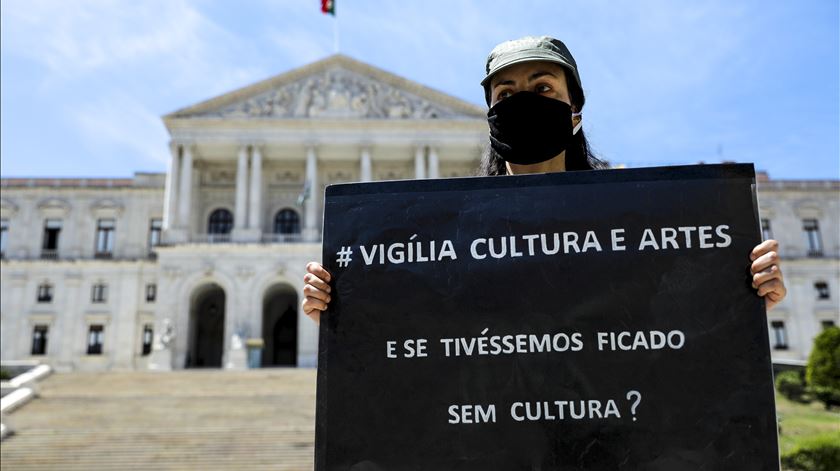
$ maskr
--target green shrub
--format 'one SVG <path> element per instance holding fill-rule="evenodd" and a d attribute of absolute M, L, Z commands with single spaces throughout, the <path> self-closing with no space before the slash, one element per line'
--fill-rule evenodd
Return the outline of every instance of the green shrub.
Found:
<path fill-rule="evenodd" d="M 792 401 L 804 403 L 809 401 L 805 398 L 806 388 L 805 380 L 800 372 L 788 370 L 789 371 L 783 371 L 776 375 L 775 381 L 776 389 L 785 397 Z"/>
<path fill-rule="evenodd" d="M 795 448 L 781 457 L 781 461 L 783 469 L 794 471 L 835 471 L 840 470 L 840 433 L 834 434 L 826 434 L 802 440 Z"/>
<path fill-rule="evenodd" d="M 827 409 L 834 405 L 840 405 L 840 327 L 832 327 L 824 330 L 814 340 L 814 345 L 809 358 L 806 371 L 806 378 L 809 390 L 814 394 L 817 399 L 824 403 Z"/>
<path fill-rule="evenodd" d="M 7 381 L 5 380 L 9 380 L 13 377 L 12 376 L 10 371 L 4 368 L 0 368 L 0 380 Z"/>

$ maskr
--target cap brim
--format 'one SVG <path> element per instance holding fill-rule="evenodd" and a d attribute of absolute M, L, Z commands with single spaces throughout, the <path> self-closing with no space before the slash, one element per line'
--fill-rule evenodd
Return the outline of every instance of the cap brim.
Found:
<path fill-rule="evenodd" d="M 548 53 L 540 54 L 533 51 L 528 51 L 522 54 L 514 54 L 504 62 L 494 66 L 488 73 L 486 77 L 480 82 L 483 87 L 487 86 L 494 75 L 503 70 L 513 65 L 526 62 L 541 61 L 556 63 L 571 71 L 573 76 L 575 69 L 571 64 L 554 55 Z"/>

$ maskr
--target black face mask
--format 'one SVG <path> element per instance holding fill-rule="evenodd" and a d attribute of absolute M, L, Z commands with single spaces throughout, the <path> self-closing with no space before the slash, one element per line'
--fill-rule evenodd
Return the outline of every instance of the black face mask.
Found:
<path fill-rule="evenodd" d="M 491 147 L 507 162 L 524 165 L 539 163 L 550 159 L 566 150 L 573 136 L 571 107 L 564 102 L 532 92 L 523 91 L 514 94 L 491 107 L 487 114 L 490 131 Z"/>

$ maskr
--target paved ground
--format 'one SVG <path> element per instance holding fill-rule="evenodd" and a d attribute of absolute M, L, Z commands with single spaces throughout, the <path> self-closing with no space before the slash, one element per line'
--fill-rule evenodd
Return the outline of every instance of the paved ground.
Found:
<path fill-rule="evenodd" d="M 40 384 L 40 396 L 5 418 L 16 434 L 2 442 L 0 457 L 3 471 L 42 469 L 61 470 L 263 470 L 311 470 L 313 466 L 315 400 L 315 370 L 297 369 L 263 369 L 241 372 L 198 370 L 174 372 L 56 373 Z"/>

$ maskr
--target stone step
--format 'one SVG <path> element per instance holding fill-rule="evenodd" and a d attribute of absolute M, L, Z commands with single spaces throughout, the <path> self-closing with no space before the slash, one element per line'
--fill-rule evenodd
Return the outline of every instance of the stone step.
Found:
<path fill-rule="evenodd" d="M 6 418 L 16 434 L 3 441 L 0 453 L 4 469 L 122 470 L 129 468 L 179 470 L 255 469 L 290 470 L 313 469 L 316 370 L 292 369 L 266 369 L 241 372 L 203 370 L 156 372 L 58 373 L 39 384 L 39 397 Z"/>

